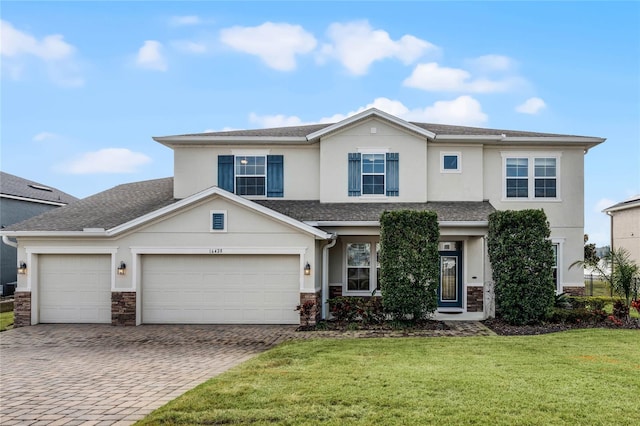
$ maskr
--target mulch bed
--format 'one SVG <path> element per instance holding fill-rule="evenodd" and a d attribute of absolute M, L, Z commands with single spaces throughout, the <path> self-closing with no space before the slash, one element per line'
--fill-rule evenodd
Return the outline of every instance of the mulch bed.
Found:
<path fill-rule="evenodd" d="M 425 320 L 414 323 L 405 323 L 401 324 L 390 322 L 385 322 L 381 324 L 362 324 L 361 322 L 341 323 L 331 321 L 324 321 L 321 326 L 302 326 L 298 327 L 297 331 L 353 331 L 358 330 L 381 331 L 405 331 L 410 332 L 414 331 L 435 330 L 447 330 L 449 329 L 443 321 Z"/>
<path fill-rule="evenodd" d="M 565 331 L 575 329 L 598 328 L 625 329 L 640 329 L 640 321 L 634 320 L 620 326 L 615 325 L 609 322 L 572 324 L 566 323 L 547 323 L 536 325 L 529 325 L 519 326 L 511 325 L 499 319 L 488 319 L 481 322 L 486 326 L 499 335 L 537 335 Z"/>

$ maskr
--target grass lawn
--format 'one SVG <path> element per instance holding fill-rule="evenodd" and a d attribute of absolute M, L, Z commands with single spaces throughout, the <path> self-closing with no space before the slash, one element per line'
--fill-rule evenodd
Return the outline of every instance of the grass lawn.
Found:
<path fill-rule="evenodd" d="M 297 341 L 283 344 L 203 384 L 152 413 L 137 425 L 168 424 L 358 424 L 362 425 L 473 424 L 539 424 L 640 425 L 640 380 L 640 332 L 631 330 L 590 329 L 535 336 L 448 338 L 371 339 Z"/>
<path fill-rule="evenodd" d="M 8 327 L 13 325 L 14 319 L 14 315 L 13 311 L 8 311 L 10 312 L 6 312 L 0 313 L 0 331 L 4 331 L 8 329 Z"/>

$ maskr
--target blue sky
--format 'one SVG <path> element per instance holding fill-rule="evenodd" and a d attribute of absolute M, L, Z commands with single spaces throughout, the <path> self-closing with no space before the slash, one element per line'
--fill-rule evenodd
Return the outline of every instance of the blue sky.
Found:
<path fill-rule="evenodd" d="M 640 2 L 98 2 L 3 2 L 1 12 L 1 170 L 57 188 L 81 198 L 123 183 L 173 175 L 172 150 L 154 142 L 152 136 L 333 121 L 373 105 L 407 120 L 604 137 L 608 140 L 585 155 L 585 230 L 599 246 L 609 242 L 609 220 L 600 210 L 640 192 Z"/>

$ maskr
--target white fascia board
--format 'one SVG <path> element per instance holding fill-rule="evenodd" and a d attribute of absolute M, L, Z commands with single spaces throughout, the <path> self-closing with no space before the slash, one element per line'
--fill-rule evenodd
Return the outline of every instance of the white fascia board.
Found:
<path fill-rule="evenodd" d="M 153 137 L 153 140 L 171 148 L 174 146 L 187 145 L 204 145 L 225 143 L 238 144 L 262 145 L 267 144 L 271 145 L 276 144 L 292 145 L 299 144 L 308 144 L 309 142 L 306 137 L 278 137 L 272 136 L 268 137 L 260 136 L 210 136 L 203 135 L 199 136 L 177 136 Z"/>
<path fill-rule="evenodd" d="M 108 236 L 106 231 L 93 232 L 81 231 L 0 231 L 0 235 L 5 235 L 5 236 L 14 238 L 19 237 L 81 237 L 79 238 L 88 237 L 103 237 Z"/>
<path fill-rule="evenodd" d="M 337 226 L 337 227 L 344 226 L 363 227 L 380 226 L 380 221 L 308 221 L 304 223 L 314 226 L 320 226 L 324 227 Z M 488 227 L 488 221 L 438 221 L 439 226 L 444 227 Z"/>
<path fill-rule="evenodd" d="M 476 142 L 499 141 L 504 140 L 504 137 L 501 135 L 456 135 L 438 134 L 434 139 L 435 142 L 442 141 L 470 142 Z"/>
<path fill-rule="evenodd" d="M 370 117 L 377 117 L 381 118 L 419 134 L 420 134 L 430 139 L 434 139 L 436 135 L 434 133 L 410 123 L 395 116 L 379 110 L 375 108 L 371 108 L 362 112 L 349 117 L 339 122 L 312 133 L 307 135 L 307 139 L 311 141 L 361 120 Z"/>
<path fill-rule="evenodd" d="M 214 186 L 170 205 L 135 219 L 129 222 L 107 230 L 106 234 L 109 236 L 114 236 L 121 233 L 178 210 L 188 205 L 195 203 L 212 196 L 216 195 L 252 210 L 256 211 L 285 223 L 304 232 L 311 234 L 319 239 L 330 239 L 332 235 L 282 214 L 222 189 Z"/>
<path fill-rule="evenodd" d="M 562 143 L 575 143 L 598 144 L 604 142 L 606 138 L 591 137 L 571 136 L 563 136 L 557 137 L 553 136 L 543 137 L 528 137 L 524 136 L 520 137 L 514 137 L 508 137 L 502 138 L 503 141 L 508 142 L 539 142 Z"/>
<path fill-rule="evenodd" d="M 13 200 L 23 201 L 41 204 L 51 205 L 60 207 L 63 206 L 67 205 L 67 203 L 58 202 L 42 200 L 38 199 L 31 198 L 4 194 L 0 194 L 0 198 L 15 199 Z"/>
<path fill-rule="evenodd" d="M 635 208 L 640 207 L 640 199 L 636 200 L 638 201 L 631 202 L 623 205 L 614 206 L 601 210 L 606 213 L 620 211 Z"/>

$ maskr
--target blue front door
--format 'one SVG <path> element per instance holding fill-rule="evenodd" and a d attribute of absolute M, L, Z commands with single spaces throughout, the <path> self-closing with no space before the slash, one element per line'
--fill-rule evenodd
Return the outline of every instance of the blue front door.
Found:
<path fill-rule="evenodd" d="M 440 284 L 438 288 L 438 307 L 449 308 L 462 308 L 463 304 L 462 285 L 462 251 L 457 250 L 453 251 L 440 251 Z"/>

